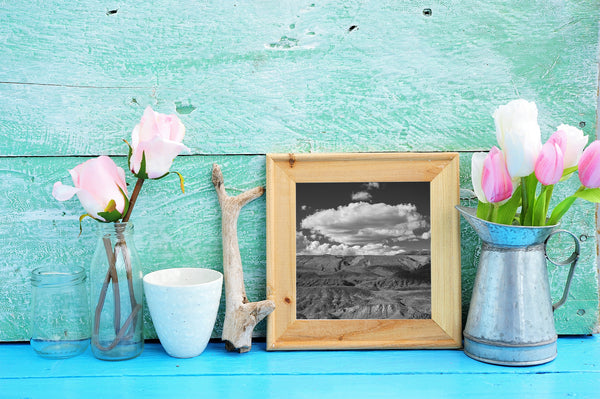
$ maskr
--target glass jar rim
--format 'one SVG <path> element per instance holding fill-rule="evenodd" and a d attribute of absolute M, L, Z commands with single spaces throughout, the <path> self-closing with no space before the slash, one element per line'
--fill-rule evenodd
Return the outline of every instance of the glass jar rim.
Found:
<path fill-rule="evenodd" d="M 134 228 L 134 224 L 129 221 L 127 222 L 108 222 L 110 223 L 101 222 L 97 228 L 96 232 L 97 231 L 99 235 L 114 234 L 120 234 L 132 232 Z"/>
<path fill-rule="evenodd" d="M 40 266 L 31 271 L 31 283 L 35 286 L 55 286 L 55 287 L 74 284 L 85 281 L 86 277 L 86 272 L 84 268 L 76 265 L 66 266 L 45 266 Z"/>

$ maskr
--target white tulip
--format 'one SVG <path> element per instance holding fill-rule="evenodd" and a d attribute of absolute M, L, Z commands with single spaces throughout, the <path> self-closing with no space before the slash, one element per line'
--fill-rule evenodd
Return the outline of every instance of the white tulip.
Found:
<path fill-rule="evenodd" d="M 520 99 L 512 101 L 505 105 L 498 108 L 493 115 L 495 121 L 497 141 L 506 157 L 507 167 L 512 178 L 522 177 L 530 175 L 534 170 L 536 161 L 542 147 L 540 130 L 537 120 L 538 111 L 534 102 L 530 102 Z"/>

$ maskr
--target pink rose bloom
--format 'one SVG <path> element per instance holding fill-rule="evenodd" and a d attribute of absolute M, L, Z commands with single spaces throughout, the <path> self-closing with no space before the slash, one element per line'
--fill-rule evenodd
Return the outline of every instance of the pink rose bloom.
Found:
<path fill-rule="evenodd" d="M 596 140 L 589 145 L 584 151 L 579 161 L 579 179 L 584 186 L 588 188 L 600 188 L 600 141 Z"/>
<path fill-rule="evenodd" d="M 580 129 L 567 125 L 560 125 L 555 133 L 550 137 L 549 142 L 554 142 L 558 144 L 564 156 L 564 168 L 566 169 L 577 165 L 582 154 L 584 148 L 588 141 L 588 137 L 584 135 Z"/>
<path fill-rule="evenodd" d="M 91 159 L 77 166 L 69 171 L 75 187 L 64 185 L 60 182 L 54 183 L 52 194 L 57 200 L 62 201 L 70 199 L 76 194 L 87 213 L 95 219 L 105 222 L 114 222 L 121 218 L 127 209 L 128 197 L 124 170 L 117 166 L 108 156 L 100 156 L 97 158 Z M 110 221 L 102 217 L 98 213 L 116 211 Z M 114 201 L 114 209 L 111 209 L 111 201 Z"/>
<path fill-rule="evenodd" d="M 504 201 L 511 197 L 513 190 L 513 186 L 511 177 L 508 171 L 504 155 L 495 145 L 491 149 L 488 155 L 484 161 L 482 172 L 482 189 L 488 201 L 492 203 L 496 203 Z"/>
<path fill-rule="evenodd" d="M 132 173 L 138 177 L 143 178 L 156 179 L 162 177 L 168 173 L 175 157 L 184 151 L 188 152 L 190 150 L 182 143 L 185 133 L 185 127 L 176 115 L 166 115 L 153 111 L 151 107 L 147 107 L 141 119 L 140 123 L 136 125 L 132 133 L 131 154 L 129 161 L 129 166 Z M 145 161 L 145 170 L 141 170 L 142 159 L 144 155 Z"/>
<path fill-rule="evenodd" d="M 550 140 L 544 144 L 535 164 L 535 177 L 545 186 L 556 184 L 561 179 L 564 169 L 563 153 L 559 145 L 555 142 Z"/>

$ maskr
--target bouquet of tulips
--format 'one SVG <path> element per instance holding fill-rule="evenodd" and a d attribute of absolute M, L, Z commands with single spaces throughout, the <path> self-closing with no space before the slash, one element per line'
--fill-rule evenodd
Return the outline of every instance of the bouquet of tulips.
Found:
<path fill-rule="evenodd" d="M 587 147 L 588 139 L 579 128 L 561 124 L 546 143 L 542 144 L 540 130 L 537 120 L 538 113 L 535 103 L 519 99 L 498 108 L 493 115 L 495 121 L 497 141 L 500 148 L 495 146 L 487 153 L 475 153 L 472 158 L 472 184 L 478 200 L 477 216 L 482 219 L 501 224 L 529 226 L 540 226 L 557 224 L 577 198 L 600 204 L 600 141 L 596 140 Z M 573 194 L 559 202 L 551 212 L 549 208 L 555 184 L 570 178 L 577 171 L 581 185 Z"/>

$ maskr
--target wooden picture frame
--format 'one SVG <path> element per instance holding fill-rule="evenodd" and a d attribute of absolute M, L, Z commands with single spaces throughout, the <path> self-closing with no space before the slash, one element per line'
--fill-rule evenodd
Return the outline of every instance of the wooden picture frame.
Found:
<path fill-rule="evenodd" d="M 267 318 L 267 350 L 352 349 L 461 348 L 461 287 L 459 214 L 454 207 L 459 204 L 459 157 L 457 153 L 352 153 L 348 154 L 266 154 L 267 192 L 267 296 L 275 302 L 277 308 Z M 373 314 L 374 305 L 361 305 L 352 319 L 338 318 L 338 314 L 346 315 L 349 307 L 331 310 L 326 307 L 335 300 L 319 299 L 320 309 L 306 317 L 308 306 L 301 309 L 302 320 L 297 317 L 299 302 L 313 303 L 297 293 L 319 293 L 310 287 L 298 286 L 296 281 L 309 282 L 304 273 L 304 263 L 322 262 L 318 267 L 326 270 L 329 261 L 326 254 L 297 256 L 296 240 L 307 239 L 303 229 L 308 223 L 308 217 L 297 227 L 297 216 L 306 206 L 297 204 L 297 189 L 310 194 L 306 198 L 316 203 L 322 200 L 324 192 L 337 187 L 334 183 L 350 183 L 399 188 L 393 184 L 428 183 L 430 230 L 419 237 L 430 236 L 430 310 L 428 318 L 421 318 L 424 313 L 410 310 L 416 318 L 361 318 L 363 313 Z M 317 247 L 340 250 L 336 236 L 333 240 L 319 245 L 302 246 L 302 251 Z M 333 234 L 338 230 L 318 226 L 311 237 Z M 367 264 L 364 258 L 357 255 L 345 263 Z M 351 196 L 365 200 L 371 195 L 367 192 Z M 361 279 L 364 273 L 353 271 L 355 278 Z M 357 252 L 369 246 L 353 246 Z M 337 287 L 321 287 L 326 293 Z M 328 212 L 348 210 L 341 206 Z M 362 201 L 360 206 L 367 210 L 368 202 Z M 391 204 L 377 204 L 381 207 L 401 206 Z M 358 266 L 372 270 L 373 265 L 370 261 L 367 266 Z M 411 185 L 399 187 L 408 193 Z M 297 261 L 302 269 L 302 274 L 297 274 Z M 364 292 L 357 288 L 351 288 L 351 293 Z M 327 183 L 312 187 L 311 183 Z M 405 312 L 412 308 L 402 305 Z M 389 272 L 391 266 L 381 267 Z M 394 243 L 394 249 L 403 244 Z M 395 308 L 401 305 L 386 305 Z M 343 293 L 348 287 L 341 287 Z"/>

